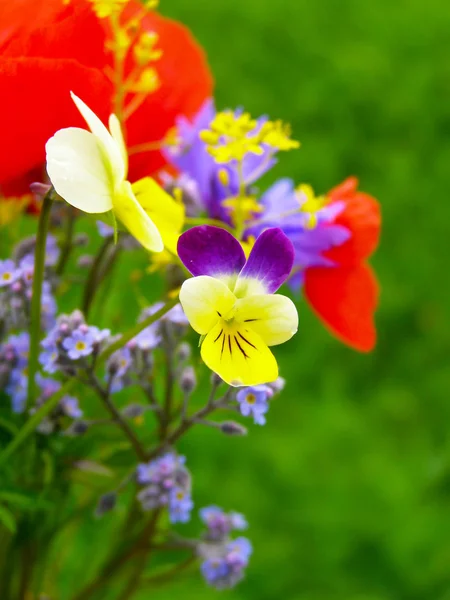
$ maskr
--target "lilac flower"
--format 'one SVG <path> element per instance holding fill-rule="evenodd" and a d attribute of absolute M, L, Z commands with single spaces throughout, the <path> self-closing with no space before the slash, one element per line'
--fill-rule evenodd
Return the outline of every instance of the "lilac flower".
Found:
<path fill-rule="evenodd" d="M 224 589 L 233 587 L 244 577 L 244 571 L 248 564 L 252 551 L 252 546 L 247 538 L 241 537 L 224 545 L 212 545 L 204 544 L 201 548 L 201 553 L 205 558 L 201 565 L 201 571 L 208 584 L 217 589 Z"/>
<path fill-rule="evenodd" d="M 5 260 L 0 260 L 0 288 L 10 286 L 21 277 L 21 270 L 16 267 L 14 261 L 9 259 Z"/>
<path fill-rule="evenodd" d="M 190 494 L 191 484 L 190 474 L 184 466 L 185 458 L 170 451 L 161 457 L 147 463 L 142 463 L 137 466 L 136 477 L 138 483 L 145 486 L 137 495 L 143 510 L 150 510 L 159 506 L 168 506 L 171 522 L 188 522 L 193 505 Z"/>
<path fill-rule="evenodd" d="M 344 208 L 343 202 L 325 203 L 316 209 L 313 214 L 314 227 L 310 225 L 311 213 L 302 210 L 306 205 L 308 199 L 306 195 L 301 189 L 296 190 L 293 181 L 289 179 L 281 179 L 268 189 L 260 201 L 264 211 L 258 216 L 258 224 L 248 229 L 246 234 L 256 236 L 266 228 L 275 226 L 280 227 L 292 242 L 295 249 L 294 266 L 303 269 L 315 266 L 333 266 L 333 262 L 324 256 L 324 252 L 344 243 L 351 235 L 347 228 L 332 223 Z M 289 281 L 290 286 L 297 288 L 298 284 L 302 282 L 302 273 Z"/>
<path fill-rule="evenodd" d="M 65 396 L 60 403 L 60 407 L 63 413 L 67 416 L 73 419 L 78 419 L 83 416 L 83 412 L 79 406 L 78 399 L 74 397 L 70 396 Z"/>
<path fill-rule="evenodd" d="M 63 347 L 67 352 L 68 357 L 73 360 L 77 360 L 82 357 L 90 355 L 93 351 L 93 345 L 95 342 L 95 336 L 89 327 L 85 331 L 80 328 L 72 333 L 69 337 L 65 338 L 62 344 Z"/>
<path fill-rule="evenodd" d="M 241 414 L 246 417 L 252 415 L 254 419 L 254 424 L 264 425 L 266 422 L 265 414 L 269 411 L 268 399 L 273 395 L 273 392 L 269 386 L 265 385 L 258 385 L 245 388 L 239 390 L 236 395 L 236 400 L 238 401 Z"/>
<path fill-rule="evenodd" d="M 182 488 L 177 486 L 170 491 L 169 498 L 169 515 L 171 523 L 176 523 L 178 522 L 185 523 L 190 520 L 191 512 L 194 505 L 189 492 Z"/>
<path fill-rule="evenodd" d="M 60 389 L 61 385 L 58 381 L 48 378 L 43 377 L 37 372 L 36 378 L 36 382 L 39 387 L 41 391 L 40 397 L 42 401 L 46 401 L 55 393 Z"/>
<path fill-rule="evenodd" d="M 240 530 L 244 529 L 248 526 L 244 516 L 238 513 L 234 512 L 227 513 L 217 506 L 209 506 L 200 510 L 200 517 L 207 527 L 208 531 L 208 539 L 212 539 L 216 540 L 221 539 L 229 534 L 233 529 Z"/>
<path fill-rule="evenodd" d="M 59 354 L 58 349 L 56 343 L 50 342 L 52 343 L 48 343 L 46 347 L 44 346 L 44 351 L 40 353 L 39 361 L 44 371 L 50 374 L 56 373 L 59 367 L 58 362 Z M 45 345 L 43 340 L 42 345 Z"/>
<path fill-rule="evenodd" d="M 11 400 L 12 407 L 12 411 L 17 414 L 23 413 L 25 409 L 27 397 L 27 377 L 22 373 L 21 373 L 16 370 L 11 373 L 10 381 L 5 388 L 5 391 Z"/>
<path fill-rule="evenodd" d="M 98 231 L 101 237 L 105 238 L 112 237 L 114 233 L 114 228 L 106 224 L 102 221 L 97 221 L 96 223 Z"/>

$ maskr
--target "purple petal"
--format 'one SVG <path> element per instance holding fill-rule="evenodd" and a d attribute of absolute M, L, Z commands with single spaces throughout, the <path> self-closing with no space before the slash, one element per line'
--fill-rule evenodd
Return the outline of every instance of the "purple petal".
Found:
<path fill-rule="evenodd" d="M 266 293 L 274 293 L 281 286 L 291 273 L 294 260 L 294 249 L 292 243 L 280 228 L 272 228 L 266 230 L 258 237 L 247 261 L 240 274 L 240 278 L 252 278 L 256 279 L 262 283 L 266 289 Z"/>
<path fill-rule="evenodd" d="M 245 254 L 238 240 L 224 229 L 217 227 L 204 225 L 194 227 L 181 235 L 178 242 L 178 254 L 181 260 L 190 273 L 195 276 L 206 275 L 214 277 L 239 273 L 245 263 Z"/>

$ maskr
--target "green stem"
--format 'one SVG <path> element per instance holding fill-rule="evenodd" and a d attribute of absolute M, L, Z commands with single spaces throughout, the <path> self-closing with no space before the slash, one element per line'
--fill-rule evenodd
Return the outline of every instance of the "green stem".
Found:
<path fill-rule="evenodd" d="M 51 210 L 53 189 L 51 189 L 44 198 L 43 204 L 39 220 L 34 259 L 34 271 L 31 304 L 29 361 L 28 374 L 28 395 L 27 393 L 28 406 L 30 406 L 35 396 L 36 385 L 35 378 L 38 367 L 39 347 L 41 332 L 41 298 L 45 268 L 46 240 Z"/>
<path fill-rule="evenodd" d="M 0 455 L 0 465 L 2 465 L 21 444 L 27 439 L 29 435 L 33 433 L 39 424 L 58 404 L 63 397 L 70 392 L 76 381 L 75 379 L 70 379 L 33 414 L 19 431 L 16 436 L 4 450 Z"/>
<path fill-rule="evenodd" d="M 67 217 L 66 230 L 64 234 L 64 239 L 59 260 L 56 269 L 56 274 L 60 277 L 63 273 L 71 253 L 74 233 L 75 227 L 75 215 L 73 207 L 69 205 L 68 208 L 68 213 Z"/>
<path fill-rule="evenodd" d="M 178 297 L 169 300 L 162 308 L 139 323 L 124 334 L 118 340 L 103 351 L 100 355 L 97 364 L 102 364 L 113 354 L 124 346 L 138 334 L 149 326 L 153 324 L 179 303 Z"/>
<path fill-rule="evenodd" d="M 83 297 L 82 307 L 82 311 L 87 319 L 87 317 L 93 300 L 94 299 L 100 272 L 103 261 L 112 243 L 112 237 L 107 237 L 101 245 L 92 265 L 87 279 Z"/>

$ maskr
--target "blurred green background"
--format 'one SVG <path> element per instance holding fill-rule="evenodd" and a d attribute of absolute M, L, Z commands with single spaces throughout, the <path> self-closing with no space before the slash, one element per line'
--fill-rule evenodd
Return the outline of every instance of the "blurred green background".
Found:
<path fill-rule="evenodd" d="M 309 0 L 167 0 L 161 3 L 161 11 L 188 24 L 206 50 L 216 79 L 216 97 L 219 108 L 243 106 L 254 115 L 266 114 L 292 122 L 294 136 L 302 142 L 301 150 L 283 155 L 271 178 L 287 175 L 311 183 L 322 193 L 352 173 L 360 177 L 361 187 L 381 200 L 384 222 L 381 246 L 373 261 L 383 288 L 378 316 L 379 344 L 370 356 L 359 355 L 334 340 L 304 305 L 301 311 L 301 329 L 294 341 L 279 348 L 277 355 L 288 383 L 284 394 L 272 406 L 266 428 L 252 427 L 249 438 L 225 441 L 212 433 L 192 433 L 182 445 L 195 476 L 195 499 L 198 506 L 213 502 L 246 513 L 255 550 L 246 580 L 236 589 L 219 595 L 235 600 L 442 600 L 450 598 L 450 318 L 450 302 L 448 269 L 450 204 L 446 199 L 450 183 L 450 67 L 449 52 L 450 4 L 437 0 L 324 0 L 316 3 Z M 167 591 L 144 594 L 138 598 L 205 600 L 216 596 L 196 577 Z"/>

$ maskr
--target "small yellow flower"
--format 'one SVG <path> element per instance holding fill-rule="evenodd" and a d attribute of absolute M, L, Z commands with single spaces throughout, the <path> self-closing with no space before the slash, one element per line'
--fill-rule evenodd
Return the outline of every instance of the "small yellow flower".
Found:
<path fill-rule="evenodd" d="M 317 224 L 317 212 L 323 208 L 327 202 L 327 198 L 323 196 L 316 197 L 312 187 L 308 184 L 301 184 L 296 189 L 296 195 L 300 205 L 300 211 L 308 215 L 308 219 L 305 226 L 309 229 L 315 228 Z"/>
<path fill-rule="evenodd" d="M 261 124 L 247 113 L 237 114 L 231 111 L 224 111 L 216 114 L 208 129 L 200 132 L 200 137 L 207 145 L 207 150 L 219 164 L 224 164 L 235 160 L 239 162 L 248 154 L 262 155 L 267 147 L 275 152 L 291 150 L 300 146 L 299 142 L 290 139 L 290 127 L 281 121 L 267 121 Z"/>

